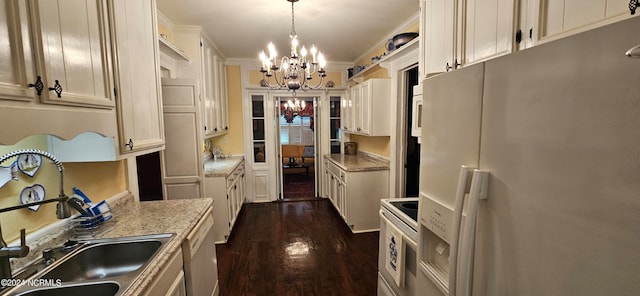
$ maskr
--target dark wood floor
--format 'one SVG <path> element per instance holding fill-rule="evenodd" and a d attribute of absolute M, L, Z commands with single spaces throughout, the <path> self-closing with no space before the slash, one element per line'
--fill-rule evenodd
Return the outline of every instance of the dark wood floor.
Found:
<path fill-rule="evenodd" d="M 218 267 L 221 296 L 256 295 L 376 295 L 377 281 L 378 232 L 352 234 L 328 200 L 324 199 L 266 203 L 244 205 L 232 235 L 226 244 L 217 245 Z"/>

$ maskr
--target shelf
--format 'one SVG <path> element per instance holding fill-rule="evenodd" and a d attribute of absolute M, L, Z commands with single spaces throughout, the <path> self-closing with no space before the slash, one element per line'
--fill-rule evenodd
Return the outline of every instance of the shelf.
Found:
<path fill-rule="evenodd" d="M 160 52 L 161 52 L 167 55 L 177 61 L 179 61 L 190 62 L 190 58 L 186 55 L 174 45 L 168 42 L 168 41 L 161 37 L 158 38 Z"/>
<path fill-rule="evenodd" d="M 400 56 L 401 53 L 409 51 L 409 49 L 414 47 L 414 45 L 417 46 L 419 41 L 419 37 L 415 38 L 398 49 L 395 50 L 381 58 L 380 60 L 354 75 L 346 81 L 358 82 L 359 83 L 363 81 L 365 76 L 383 67 L 381 64 L 392 60 L 396 57 Z"/>

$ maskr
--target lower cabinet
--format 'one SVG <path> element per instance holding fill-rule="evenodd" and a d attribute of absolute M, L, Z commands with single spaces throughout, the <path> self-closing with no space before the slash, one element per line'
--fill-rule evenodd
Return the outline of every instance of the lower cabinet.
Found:
<path fill-rule="evenodd" d="M 243 159 L 232 171 L 229 175 L 217 177 L 205 177 L 205 190 L 207 197 L 213 198 L 214 216 L 215 221 L 214 226 L 215 239 L 216 243 L 226 243 L 229 236 L 246 197 L 246 192 L 245 181 L 246 177 L 245 170 L 245 163 Z"/>
<path fill-rule="evenodd" d="M 187 294 L 185 286 L 185 280 L 184 273 L 185 272 L 181 271 L 170 287 L 166 294 L 168 296 L 186 296 Z"/>
<path fill-rule="evenodd" d="M 147 296 L 156 296 L 160 295 L 171 296 L 185 296 L 187 295 L 185 287 L 185 280 L 183 268 L 183 257 L 181 249 L 178 249 L 175 253 L 171 255 L 171 258 L 162 271 L 160 272 L 144 295 Z"/>
<path fill-rule="evenodd" d="M 389 170 L 361 171 L 348 171 L 344 170 L 331 161 L 325 160 L 325 180 L 327 180 L 325 190 L 328 197 L 343 219 L 353 232 L 360 232 L 375 231 L 379 229 L 379 218 L 378 214 L 380 203 L 380 199 L 385 198 L 388 193 L 388 182 Z"/>

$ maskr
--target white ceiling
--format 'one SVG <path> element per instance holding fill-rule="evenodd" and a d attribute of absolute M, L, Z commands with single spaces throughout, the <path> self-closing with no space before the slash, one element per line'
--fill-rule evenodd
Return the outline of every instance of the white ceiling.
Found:
<path fill-rule="evenodd" d="M 294 4 L 295 14 L 295 27 L 300 44 L 310 48 L 313 43 L 323 53 L 329 62 L 354 62 L 369 50 L 383 41 L 396 29 L 417 13 L 419 8 L 419 0 L 300 0 Z M 158 9 L 176 25 L 202 25 L 225 58 L 258 58 L 259 51 L 265 50 L 269 41 L 273 41 L 277 48 L 279 56 L 289 53 L 289 34 L 291 30 L 291 3 L 285 0 L 157 0 Z"/>

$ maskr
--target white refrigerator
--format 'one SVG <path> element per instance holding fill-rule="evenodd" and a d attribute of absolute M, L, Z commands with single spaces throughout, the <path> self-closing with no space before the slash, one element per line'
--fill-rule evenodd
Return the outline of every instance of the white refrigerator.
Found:
<path fill-rule="evenodd" d="M 640 18 L 637 17 L 528 49 L 424 80 L 418 254 L 419 277 L 425 295 L 582 295 L 640 295 L 640 59 L 625 57 L 624 52 L 640 43 Z M 469 208 L 474 191 L 470 190 L 471 176 L 459 186 L 461 165 L 482 170 L 488 182 L 477 191 L 477 219 Z M 462 196 L 465 217 L 456 219 L 456 196 Z M 469 255 L 462 252 L 463 246 L 470 247 Z"/>

